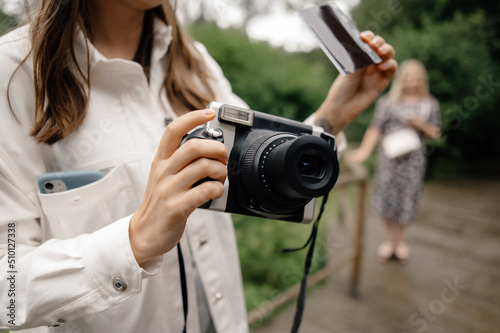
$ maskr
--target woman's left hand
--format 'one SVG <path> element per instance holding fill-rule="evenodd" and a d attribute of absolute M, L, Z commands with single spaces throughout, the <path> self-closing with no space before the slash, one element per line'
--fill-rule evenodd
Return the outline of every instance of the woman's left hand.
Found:
<path fill-rule="evenodd" d="M 436 140 L 440 137 L 441 133 L 441 131 L 439 127 L 432 124 L 428 122 L 421 116 L 416 116 L 416 117 L 409 119 L 406 123 L 406 125 L 422 133 L 426 136 L 431 139 Z"/>
<path fill-rule="evenodd" d="M 394 48 L 381 37 L 370 31 L 363 31 L 360 36 L 381 58 L 382 62 L 378 64 L 371 65 L 346 76 L 339 75 L 332 85 L 326 99 L 320 107 L 316 114 L 316 124 L 323 127 L 331 133 L 336 134 L 343 129 L 373 103 L 386 88 L 397 70 L 398 65 L 394 58 L 395 54 Z"/>
<path fill-rule="evenodd" d="M 407 119 L 406 125 L 416 130 L 423 131 L 424 128 L 427 123 L 425 119 L 423 117 L 419 116 L 415 116 L 415 117 L 408 120 Z"/>

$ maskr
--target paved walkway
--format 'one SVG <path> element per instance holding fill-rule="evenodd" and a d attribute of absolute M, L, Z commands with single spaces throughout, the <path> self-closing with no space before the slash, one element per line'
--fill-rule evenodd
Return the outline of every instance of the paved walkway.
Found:
<path fill-rule="evenodd" d="M 341 268 L 323 284 L 309 292 L 300 332 L 321 333 L 333 332 L 350 333 L 411 333 L 415 332 L 458 333 L 500 333 L 500 179 L 463 179 L 450 181 L 434 181 L 425 185 L 419 211 L 418 220 L 409 230 L 409 245 L 412 251 L 412 259 L 406 267 L 396 263 L 380 264 L 376 261 L 375 250 L 382 237 L 382 225 L 378 219 L 368 214 L 365 235 L 365 249 L 359 298 L 353 299 L 348 296 L 348 285 L 349 267 Z M 289 332 L 296 304 L 292 304 L 265 325 L 252 331 L 254 333 L 274 333 Z M 335 249 L 340 252 L 350 244 L 351 238 L 347 232 L 348 226 L 336 226 L 333 232 Z"/>

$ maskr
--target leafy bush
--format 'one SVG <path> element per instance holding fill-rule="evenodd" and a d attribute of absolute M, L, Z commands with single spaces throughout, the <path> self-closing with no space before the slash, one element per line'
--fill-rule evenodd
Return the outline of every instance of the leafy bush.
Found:
<path fill-rule="evenodd" d="M 305 244 L 310 234 L 312 226 L 288 222 L 235 215 L 233 217 L 235 226 L 243 277 L 246 302 L 249 311 L 260 306 L 280 293 L 297 284 L 301 281 L 304 270 L 304 263 L 307 252 L 307 248 L 301 251 L 295 252 L 282 253 L 283 248 L 297 248 Z M 324 217 L 318 233 L 311 271 L 314 272 L 323 267 L 328 256 L 326 244 L 326 233 L 327 217 Z"/>
<path fill-rule="evenodd" d="M 469 169 L 478 160 L 500 160 L 500 150 L 492 148 L 492 142 L 500 142 L 500 118 L 496 115 L 500 99 L 500 67 L 496 60 L 500 54 L 500 20 L 497 14 L 500 7 L 498 2 L 479 0 L 474 2 L 461 0 L 454 1 L 444 0 L 440 1 L 426 0 L 421 1 L 399 0 L 364 0 L 353 13 L 359 27 L 374 28 L 396 48 L 396 59 L 400 62 L 409 58 L 419 58 L 428 69 L 431 92 L 440 102 L 443 125 L 443 136 L 436 146 L 430 150 L 429 161 L 429 174 L 440 177 Z M 349 138 L 361 139 L 359 135 L 368 124 L 372 114 L 369 111 L 352 124 L 348 130 Z"/>

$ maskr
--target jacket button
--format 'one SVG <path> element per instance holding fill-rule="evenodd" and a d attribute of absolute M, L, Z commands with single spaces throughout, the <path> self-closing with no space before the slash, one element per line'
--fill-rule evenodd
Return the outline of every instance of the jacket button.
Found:
<path fill-rule="evenodd" d="M 113 278 L 113 285 L 114 289 L 120 292 L 121 292 L 125 291 L 127 287 L 127 283 L 122 279 L 118 277 L 114 277 L 116 278 Z"/>
<path fill-rule="evenodd" d="M 223 298 L 223 294 L 220 292 L 216 292 L 214 296 L 216 301 L 218 301 L 222 299 Z"/>
<path fill-rule="evenodd" d="M 59 319 L 56 321 L 51 322 L 48 326 L 50 328 L 54 328 L 62 326 L 65 324 L 65 321 L 61 319 Z"/>

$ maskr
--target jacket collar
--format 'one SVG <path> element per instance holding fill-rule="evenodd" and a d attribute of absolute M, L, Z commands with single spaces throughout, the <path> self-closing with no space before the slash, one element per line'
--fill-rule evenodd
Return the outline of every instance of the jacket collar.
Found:
<path fill-rule="evenodd" d="M 108 59 L 93 45 L 91 41 L 86 38 L 81 28 L 77 28 L 74 48 L 77 62 L 81 70 L 85 73 L 87 66 L 87 61 L 90 61 L 89 67 L 90 73 L 96 66 L 96 65 L 102 62 L 111 62 L 118 61 L 131 62 L 123 59 Z M 172 40 L 172 27 L 167 25 L 158 18 L 154 18 L 153 35 L 153 49 L 151 55 L 151 63 L 154 64 L 156 63 L 166 56 L 168 49 Z M 87 59 L 87 47 L 89 56 Z"/>

